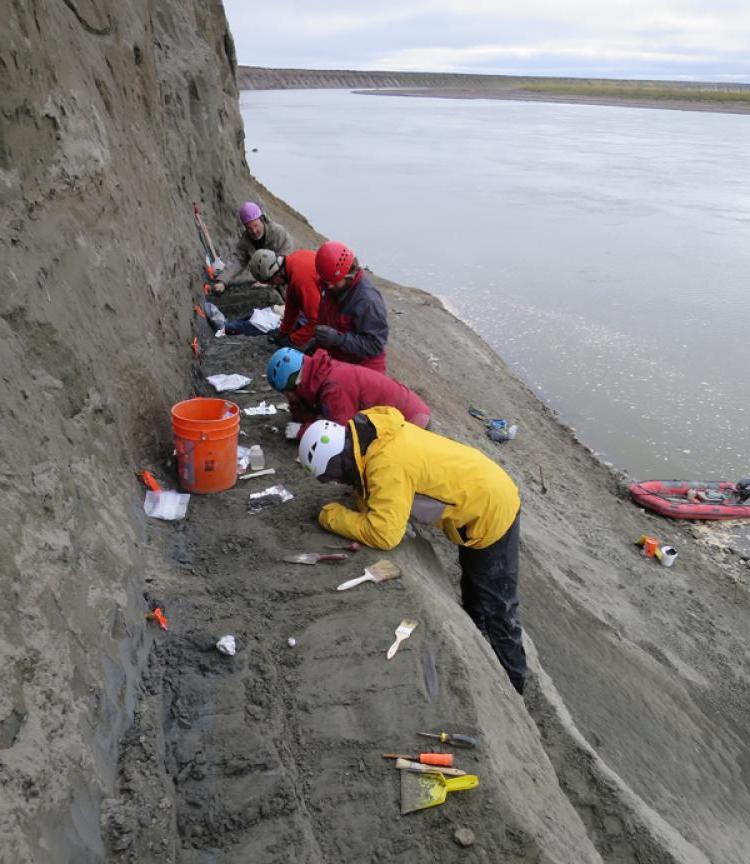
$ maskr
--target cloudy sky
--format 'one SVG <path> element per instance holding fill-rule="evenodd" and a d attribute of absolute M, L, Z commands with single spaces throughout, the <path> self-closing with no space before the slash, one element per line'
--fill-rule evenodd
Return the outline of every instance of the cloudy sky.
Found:
<path fill-rule="evenodd" d="M 730 82 L 750 82 L 750 0 L 459 0 L 278 0 L 224 0 L 240 64 L 319 69 L 370 69 L 703 80 Z"/>

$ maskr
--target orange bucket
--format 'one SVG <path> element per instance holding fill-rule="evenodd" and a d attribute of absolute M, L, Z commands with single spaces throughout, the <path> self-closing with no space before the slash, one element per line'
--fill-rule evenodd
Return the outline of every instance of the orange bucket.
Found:
<path fill-rule="evenodd" d="M 238 405 L 223 399 L 200 397 L 176 403 L 171 410 L 174 442 L 177 458 L 179 483 L 187 492 L 204 494 L 220 492 L 232 488 L 237 481 L 237 453 L 240 419 Z"/>

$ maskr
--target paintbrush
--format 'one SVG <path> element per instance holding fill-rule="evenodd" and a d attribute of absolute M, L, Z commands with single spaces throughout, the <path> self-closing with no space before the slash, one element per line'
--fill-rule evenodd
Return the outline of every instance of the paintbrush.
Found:
<path fill-rule="evenodd" d="M 366 567 L 363 575 L 347 581 L 337 586 L 337 590 L 341 591 L 349 589 L 368 581 L 377 583 L 394 579 L 400 577 L 401 571 L 397 566 L 386 558 Z"/>

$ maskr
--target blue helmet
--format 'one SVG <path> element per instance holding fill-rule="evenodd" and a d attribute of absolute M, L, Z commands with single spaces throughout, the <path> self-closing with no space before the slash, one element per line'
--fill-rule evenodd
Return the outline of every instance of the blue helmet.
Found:
<path fill-rule="evenodd" d="M 272 355 L 268 362 L 266 374 L 268 382 L 279 392 L 288 389 L 296 383 L 296 376 L 302 368 L 304 356 L 302 352 L 292 348 L 281 348 Z M 295 381 L 289 380 L 295 375 Z"/>

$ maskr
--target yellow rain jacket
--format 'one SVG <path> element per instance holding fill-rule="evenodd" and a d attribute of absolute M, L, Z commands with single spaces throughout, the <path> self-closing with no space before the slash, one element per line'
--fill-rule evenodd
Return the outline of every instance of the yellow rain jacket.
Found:
<path fill-rule="evenodd" d="M 392 549 L 403 539 L 416 493 L 446 504 L 442 514 L 436 523 L 453 543 L 480 549 L 488 547 L 502 537 L 512 524 L 520 508 L 520 496 L 515 484 L 502 468 L 476 449 L 407 423 L 397 409 L 390 407 L 375 407 L 362 412 L 374 425 L 377 435 L 362 456 L 354 421 L 348 421 L 353 440 L 354 454 L 364 490 L 359 513 L 338 503 L 329 503 L 322 508 L 318 518 L 322 528 L 379 549 Z"/>

